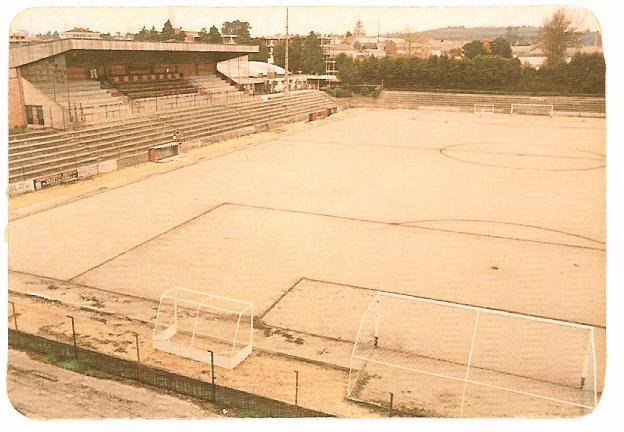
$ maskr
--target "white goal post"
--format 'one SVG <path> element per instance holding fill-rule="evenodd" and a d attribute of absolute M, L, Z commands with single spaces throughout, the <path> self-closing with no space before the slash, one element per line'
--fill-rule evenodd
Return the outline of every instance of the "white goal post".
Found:
<path fill-rule="evenodd" d="M 554 105 L 539 104 L 515 103 L 511 103 L 510 114 L 540 115 L 553 116 L 554 112 Z"/>
<path fill-rule="evenodd" d="M 586 325 L 406 295 L 378 292 L 363 315 L 352 351 L 347 392 L 347 399 L 395 409 L 415 415 L 462 417 L 555 417 L 578 416 L 591 411 L 597 405 L 596 359 L 593 327 Z"/>
<path fill-rule="evenodd" d="M 494 113 L 495 108 L 494 104 L 479 103 L 475 103 L 473 107 L 473 113 Z"/>
<path fill-rule="evenodd" d="M 213 362 L 216 366 L 232 369 L 245 359 L 252 352 L 253 340 L 253 321 L 254 307 L 252 303 L 210 293 L 185 288 L 175 287 L 166 291 L 161 295 L 153 333 L 153 345 L 156 349 L 208 363 Z"/>

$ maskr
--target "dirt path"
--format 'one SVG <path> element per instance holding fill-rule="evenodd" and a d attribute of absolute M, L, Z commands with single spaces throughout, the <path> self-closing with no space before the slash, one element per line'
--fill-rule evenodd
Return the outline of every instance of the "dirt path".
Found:
<path fill-rule="evenodd" d="M 194 402 L 112 380 L 88 376 L 43 363 L 32 359 L 26 353 L 9 349 L 8 356 L 7 390 L 10 399 L 16 410 L 30 418 L 39 419 L 63 419 L 70 418 L 89 419 L 112 418 L 199 418 L 218 417 L 217 410 L 214 406 L 201 407 Z"/>

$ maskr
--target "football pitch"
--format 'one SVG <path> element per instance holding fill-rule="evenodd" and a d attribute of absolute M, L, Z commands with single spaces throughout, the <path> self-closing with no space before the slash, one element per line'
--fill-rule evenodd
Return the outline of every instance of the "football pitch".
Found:
<path fill-rule="evenodd" d="M 10 271 L 42 276 L 157 302 L 162 291 L 178 286 L 227 296 L 254 303 L 257 327 L 291 330 L 315 339 L 307 355 L 312 360 L 322 362 L 323 339 L 345 344 L 337 362 L 347 365 L 363 314 L 378 291 L 430 299 L 595 327 L 597 382 L 601 391 L 605 360 L 605 119 L 400 110 L 356 109 L 339 119 L 330 119 L 223 156 L 201 162 L 11 221 L 8 230 Z M 500 333 L 502 361 L 513 362 L 509 333 L 513 327 L 500 326 Z M 431 333 L 418 339 L 418 344 L 434 343 L 439 336 L 432 324 Z M 435 408 L 437 395 L 424 396 L 419 406 Z M 551 340 L 547 351 L 555 357 L 560 350 Z"/>

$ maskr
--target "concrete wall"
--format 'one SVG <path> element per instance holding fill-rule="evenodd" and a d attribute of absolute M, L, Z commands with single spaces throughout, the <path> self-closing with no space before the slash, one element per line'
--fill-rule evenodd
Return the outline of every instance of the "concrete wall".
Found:
<path fill-rule="evenodd" d="M 38 105 L 43 107 L 44 121 L 44 126 L 59 129 L 65 129 L 67 122 L 66 115 L 61 107 L 54 101 L 35 87 L 32 83 L 22 77 L 21 82 L 23 94 L 23 101 L 24 105 Z"/>
<path fill-rule="evenodd" d="M 9 71 L 8 94 L 8 113 L 9 129 L 25 125 L 26 121 L 23 102 L 18 73 L 17 68 L 10 68 Z"/>

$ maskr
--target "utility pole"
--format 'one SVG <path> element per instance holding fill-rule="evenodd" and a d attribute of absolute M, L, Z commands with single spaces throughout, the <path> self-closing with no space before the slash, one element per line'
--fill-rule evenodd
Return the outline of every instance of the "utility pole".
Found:
<path fill-rule="evenodd" d="M 285 70 L 284 89 L 284 93 L 287 97 L 289 94 L 289 47 L 288 24 L 288 8 L 286 8 L 286 28 L 285 51 Z"/>

